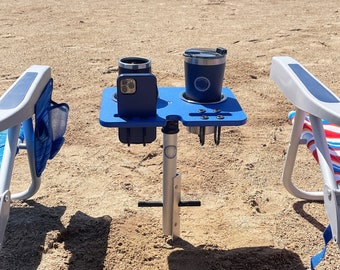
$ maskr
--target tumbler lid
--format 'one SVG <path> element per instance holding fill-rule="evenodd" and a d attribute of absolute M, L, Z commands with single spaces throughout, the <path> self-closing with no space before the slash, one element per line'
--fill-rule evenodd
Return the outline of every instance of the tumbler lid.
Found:
<path fill-rule="evenodd" d="M 227 51 L 225 48 L 219 47 L 215 49 L 207 48 L 192 48 L 188 49 L 184 52 L 185 62 L 192 64 L 203 65 L 216 65 L 225 63 L 226 59 Z"/>
<path fill-rule="evenodd" d="M 132 57 L 126 57 L 119 59 L 118 63 L 119 67 L 132 70 L 136 70 L 148 68 L 151 66 L 151 62 L 150 59 L 142 57 L 134 56 L 130 56 Z"/>

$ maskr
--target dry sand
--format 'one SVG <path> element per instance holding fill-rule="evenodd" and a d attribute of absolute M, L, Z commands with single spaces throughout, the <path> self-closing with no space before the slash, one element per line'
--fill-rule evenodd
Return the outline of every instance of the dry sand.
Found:
<path fill-rule="evenodd" d="M 280 181 L 285 154 L 291 128 L 286 119 L 287 112 L 293 108 L 269 78 L 269 73 L 272 56 L 289 55 L 302 63 L 332 90 L 340 95 L 340 55 L 340 1 L 293 0 L 225 1 L 221 0 L 187 1 L 140 0 L 136 1 L 85 1 L 17 0 L 0 2 L 0 91 L 4 92 L 25 69 L 33 64 L 51 65 L 55 83 L 54 100 L 67 102 L 71 109 L 65 145 L 57 157 L 48 164 L 40 191 L 31 200 L 12 203 L 5 244 L 0 253 L 0 269 L 270 269 L 308 269 L 310 257 L 319 251 L 323 244 L 322 233 L 327 223 L 323 203 L 311 203 L 294 198 L 285 190 Z M 222 143 L 217 147 L 209 136 L 205 145 L 201 147 L 196 136 L 187 132 L 182 126 L 178 138 L 178 172 L 182 174 L 182 197 L 187 200 L 202 200 L 201 208 L 181 208 L 181 239 L 172 246 L 162 233 L 161 208 L 137 208 L 138 200 L 162 200 L 162 134 L 159 129 L 157 141 L 145 147 L 136 144 L 129 147 L 118 142 L 117 130 L 101 127 L 98 122 L 102 89 L 115 85 L 117 74 L 117 60 L 122 56 L 139 55 L 151 58 L 153 71 L 157 77 L 159 86 L 184 86 L 183 51 L 191 47 L 212 47 L 225 46 L 228 50 L 224 85 L 232 89 L 248 116 L 247 124 L 240 127 L 222 128 Z M 322 185 L 314 160 L 302 149 L 299 161 L 300 169 L 295 175 L 302 186 L 320 189 Z M 337 246 L 331 243 L 325 260 L 318 269 L 339 269 L 340 258 Z M 25 164 L 16 163 L 12 191 L 23 190 L 28 175 Z M 17 160 L 26 160 L 22 153 Z"/>

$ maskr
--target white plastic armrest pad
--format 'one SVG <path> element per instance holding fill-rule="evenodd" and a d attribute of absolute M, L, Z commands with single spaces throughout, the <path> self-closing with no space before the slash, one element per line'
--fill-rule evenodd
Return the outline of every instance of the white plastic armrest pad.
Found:
<path fill-rule="evenodd" d="M 51 77 L 51 70 L 49 66 L 34 65 L 27 69 L 14 83 L 0 98 L 0 131 L 4 130 L 21 122 L 27 119 L 33 115 L 35 106 L 36 103 L 41 94 Z"/>
<path fill-rule="evenodd" d="M 340 99 L 299 63 L 291 57 L 283 56 L 278 56 L 274 58 L 273 56 L 270 76 L 276 83 L 285 96 L 298 108 L 319 118 L 327 120 L 340 126 Z"/>

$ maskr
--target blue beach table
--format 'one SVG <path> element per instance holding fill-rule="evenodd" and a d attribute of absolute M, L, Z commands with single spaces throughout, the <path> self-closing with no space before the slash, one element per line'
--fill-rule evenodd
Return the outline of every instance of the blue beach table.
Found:
<path fill-rule="evenodd" d="M 216 103 L 209 103 L 205 104 L 192 102 L 185 99 L 185 88 L 181 87 L 158 87 L 159 95 L 157 105 L 157 115 L 146 119 L 136 118 L 128 120 L 118 117 L 117 102 L 115 98 L 116 88 L 107 88 L 103 90 L 100 112 L 100 124 L 105 127 L 112 128 L 131 128 L 162 127 L 163 137 L 163 202 L 140 202 L 139 206 L 149 207 L 154 206 L 163 207 L 163 231 L 164 235 L 171 235 L 173 239 L 179 237 L 180 233 L 179 207 L 184 206 L 199 206 L 201 202 L 181 201 L 180 192 L 181 176 L 176 172 L 177 164 L 177 144 L 178 122 L 181 121 L 185 127 L 215 127 L 220 130 L 221 126 L 240 126 L 246 123 L 247 117 L 231 90 L 227 88 L 222 88 L 222 100 Z"/>

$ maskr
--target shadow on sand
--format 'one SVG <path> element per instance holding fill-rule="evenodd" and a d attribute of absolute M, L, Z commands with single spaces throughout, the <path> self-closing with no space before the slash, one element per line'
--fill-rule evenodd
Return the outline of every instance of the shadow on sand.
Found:
<path fill-rule="evenodd" d="M 71 270 L 82 269 L 92 269 L 96 270 L 103 269 L 107 246 L 107 240 L 111 222 L 111 218 L 107 216 L 96 218 L 91 217 L 79 211 L 71 217 L 69 224 L 65 229 L 60 220 L 66 210 L 66 206 L 47 207 L 34 201 L 29 200 L 24 207 L 11 207 L 9 219 L 6 230 L 4 246 L 0 252 L 0 269 L 5 270 L 9 269 L 32 270 L 37 269 L 41 262 L 42 255 L 57 249 L 63 243 L 65 249 L 69 250 L 71 254 L 71 259 L 66 259 L 64 266 Z"/>
<path fill-rule="evenodd" d="M 221 250 L 217 248 L 202 246 L 194 247 L 190 244 L 182 239 L 178 239 L 174 246 L 183 248 L 183 250 L 176 250 L 169 255 L 168 260 L 169 270 L 188 270 L 192 269 L 199 270 L 216 270 L 220 269 L 237 270 L 271 270 L 275 269 L 286 270 L 306 270 L 298 255 L 290 251 L 283 249 L 278 249 L 267 246 L 238 248 L 229 250 Z"/>
<path fill-rule="evenodd" d="M 296 213 L 297 213 L 306 220 L 318 229 L 319 231 L 324 232 L 324 231 L 326 227 L 315 218 L 308 213 L 304 210 L 304 205 L 307 204 L 313 203 L 314 204 L 323 204 L 323 202 L 319 202 L 315 201 L 311 202 L 312 201 L 299 201 L 295 203 L 294 203 L 293 207 Z"/>
<path fill-rule="evenodd" d="M 112 220 L 111 217 L 107 216 L 96 218 L 91 217 L 79 211 L 71 218 L 70 223 L 62 237 L 62 241 L 65 243 L 65 248 L 71 252 L 72 256 L 69 262 L 69 270 L 88 269 L 98 270 L 103 269 L 107 248 L 107 242 L 110 226 Z"/>

